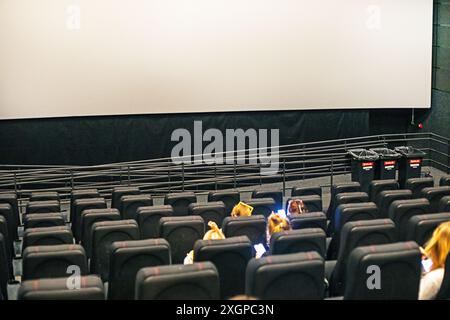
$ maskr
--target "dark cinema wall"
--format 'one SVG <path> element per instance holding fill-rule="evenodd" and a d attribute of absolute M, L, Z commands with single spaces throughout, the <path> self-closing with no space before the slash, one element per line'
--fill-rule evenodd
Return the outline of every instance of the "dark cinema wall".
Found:
<path fill-rule="evenodd" d="M 280 144 L 287 144 L 376 134 L 414 132 L 418 131 L 411 123 L 411 110 L 357 110 L 355 111 L 317 111 L 253 112 L 197 114 L 143 115 L 20 120 L 0 120 L 0 164 L 42 164 L 87 165 L 167 157 L 175 143 L 170 141 L 172 131 L 178 128 L 185 128 L 192 131 L 194 120 L 203 120 L 203 130 L 210 128 L 227 129 L 248 128 L 280 129 Z M 435 12 L 432 109 L 424 111 L 416 110 L 416 123 L 424 122 L 424 131 L 431 131 L 450 138 L 450 27 L 450 4 L 435 1 Z"/>

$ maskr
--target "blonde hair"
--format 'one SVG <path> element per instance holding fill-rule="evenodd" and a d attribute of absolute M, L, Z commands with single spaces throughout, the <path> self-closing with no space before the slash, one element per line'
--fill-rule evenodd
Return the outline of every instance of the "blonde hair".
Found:
<path fill-rule="evenodd" d="M 203 239 L 204 240 L 218 240 L 225 239 L 225 237 L 221 229 L 219 229 L 219 228 L 215 222 L 211 221 L 209 221 L 208 224 L 211 230 L 207 231 L 204 236 Z"/>
<path fill-rule="evenodd" d="M 232 217 L 249 216 L 251 216 L 252 215 L 253 207 L 244 203 L 245 202 L 239 202 L 238 204 L 233 207 L 231 214 Z"/>
<path fill-rule="evenodd" d="M 444 268 L 447 256 L 450 250 L 450 221 L 440 224 L 435 230 L 431 238 L 427 243 L 425 249 L 426 256 L 430 258 L 433 263 L 431 270 L 434 270 L 440 268 Z"/>
<path fill-rule="evenodd" d="M 268 219 L 268 231 L 270 236 L 278 232 L 289 230 L 291 229 L 290 224 L 288 220 L 273 212 L 272 212 Z"/>

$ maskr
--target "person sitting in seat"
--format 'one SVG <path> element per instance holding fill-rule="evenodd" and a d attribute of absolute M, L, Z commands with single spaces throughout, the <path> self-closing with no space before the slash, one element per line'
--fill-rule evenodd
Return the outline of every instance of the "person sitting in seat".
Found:
<path fill-rule="evenodd" d="M 308 210 L 306 206 L 303 201 L 304 200 L 297 199 L 293 199 L 295 200 L 290 200 L 288 203 L 288 213 L 289 217 L 291 215 L 306 213 L 308 212 Z"/>
<path fill-rule="evenodd" d="M 225 239 L 225 237 L 222 231 L 215 222 L 209 220 L 208 225 L 210 228 L 210 230 L 206 232 L 203 238 L 203 240 L 218 240 Z M 184 260 L 184 264 L 193 264 L 194 260 L 194 250 L 191 250 L 187 255 Z"/>
<path fill-rule="evenodd" d="M 253 207 L 241 201 L 236 205 L 233 208 L 231 213 L 231 217 L 250 216 L 252 215 Z"/>
<path fill-rule="evenodd" d="M 270 247 L 270 239 L 272 235 L 278 232 L 286 231 L 291 229 L 290 223 L 288 219 L 284 218 L 278 214 L 273 212 L 272 212 L 268 218 L 266 238 L 267 242 L 268 243 L 264 244 L 266 251 L 264 254 L 259 254 L 261 253 L 256 252 L 256 258 L 259 258 L 265 255 Z"/>
<path fill-rule="evenodd" d="M 447 256 L 450 250 L 450 221 L 440 224 L 435 230 L 431 238 L 427 243 L 424 250 L 421 248 L 423 256 L 423 260 L 429 261 L 431 266 L 429 270 L 425 270 L 421 278 L 419 296 L 419 300 L 431 300 L 435 298 L 440 289 L 444 277 L 445 265 Z M 424 262 L 423 265 L 427 265 Z"/>

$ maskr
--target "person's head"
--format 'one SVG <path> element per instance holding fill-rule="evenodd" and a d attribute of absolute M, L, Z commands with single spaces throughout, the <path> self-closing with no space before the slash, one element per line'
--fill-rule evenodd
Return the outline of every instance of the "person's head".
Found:
<path fill-rule="evenodd" d="M 232 217 L 249 216 L 251 216 L 253 209 L 254 208 L 248 205 L 243 202 L 239 202 L 238 204 L 233 207 L 231 214 Z"/>
<path fill-rule="evenodd" d="M 203 240 L 218 240 L 225 239 L 225 237 L 221 229 L 219 229 L 219 228 L 215 222 L 209 220 L 208 225 L 210 228 L 210 230 L 206 232 L 203 238 Z"/>
<path fill-rule="evenodd" d="M 431 259 L 433 263 L 431 270 L 434 270 L 440 268 L 444 268 L 447 256 L 450 250 L 450 221 L 440 224 L 435 230 L 431 238 L 427 243 L 425 247 L 425 252 L 427 257 Z"/>
<path fill-rule="evenodd" d="M 304 200 L 297 199 L 293 199 L 295 200 L 290 200 L 288 204 L 288 213 L 291 214 L 300 214 L 308 212 L 308 211 L 303 201 Z"/>
<path fill-rule="evenodd" d="M 268 219 L 268 228 L 269 234 L 270 236 L 274 234 L 275 233 L 284 231 L 289 230 L 291 229 L 290 224 L 288 220 L 273 212 L 272 212 Z"/>

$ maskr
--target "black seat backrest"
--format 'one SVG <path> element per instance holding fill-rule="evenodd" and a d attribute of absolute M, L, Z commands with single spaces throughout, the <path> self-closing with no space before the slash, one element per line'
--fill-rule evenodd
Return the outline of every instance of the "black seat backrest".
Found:
<path fill-rule="evenodd" d="M 440 178 L 440 180 L 439 185 L 442 186 L 450 186 L 450 175 L 447 175 Z"/>
<path fill-rule="evenodd" d="M 351 182 L 347 183 L 339 184 L 332 185 L 330 195 L 330 204 L 327 211 L 327 217 L 329 220 L 331 216 L 335 211 L 336 207 L 337 207 L 335 202 L 336 200 L 335 198 L 337 194 L 341 193 L 356 192 L 361 192 L 361 187 L 360 183 L 356 182 Z"/>
<path fill-rule="evenodd" d="M 266 244 L 266 220 L 264 216 L 260 215 L 254 215 L 246 217 L 228 217 L 224 219 L 222 227 L 223 232 L 226 237 L 247 236 L 253 244 L 257 244 L 261 243 Z"/>
<path fill-rule="evenodd" d="M 276 211 L 276 204 L 274 199 L 272 198 L 256 198 L 246 201 L 247 202 L 245 203 L 253 207 L 252 215 L 262 215 L 266 218 L 274 211 Z"/>
<path fill-rule="evenodd" d="M 157 206 L 139 207 L 137 211 L 137 219 L 140 229 L 141 239 L 159 238 L 159 220 L 163 217 L 169 217 L 173 216 L 173 211 L 172 206 L 168 205 L 159 205 Z"/>
<path fill-rule="evenodd" d="M 269 300 L 292 300 L 315 299 L 323 299 L 325 295 L 324 266 L 324 259 L 316 252 L 308 252 L 304 253 L 296 253 L 281 255 L 270 256 L 258 259 L 252 259 L 247 266 L 246 275 L 246 294 L 260 299 Z"/>
<path fill-rule="evenodd" d="M 368 191 L 370 201 L 375 202 L 380 192 L 388 190 L 395 190 L 399 189 L 399 185 L 397 181 L 395 180 L 374 180 L 370 183 L 369 188 L 369 193 Z"/>
<path fill-rule="evenodd" d="M 450 254 L 447 254 L 447 256 L 445 266 L 444 277 L 439 291 L 436 296 L 436 299 L 445 300 L 449 300 L 450 298 Z"/>
<path fill-rule="evenodd" d="M 214 222 L 220 227 L 222 226 L 222 222 L 226 216 L 226 209 L 225 205 L 221 200 L 216 202 L 200 203 L 193 203 L 189 205 L 189 215 L 197 215 L 203 218 L 205 225 L 210 221 Z"/>
<path fill-rule="evenodd" d="M 58 192 L 54 191 L 49 191 L 47 192 L 32 192 L 30 198 L 30 202 L 50 201 L 59 201 L 60 200 Z"/>
<path fill-rule="evenodd" d="M 5 238 L 1 232 L 0 235 L 0 295 L 3 297 L 0 300 L 7 300 L 8 298 L 8 282 L 10 278 L 10 272 L 8 262 L 9 258 L 6 250 L 7 242 Z"/>
<path fill-rule="evenodd" d="M 8 225 L 6 219 L 2 216 L 0 216 L 0 234 L 2 237 L 2 242 L 3 240 L 5 258 L 4 262 L 5 262 L 7 267 L 7 271 L 9 274 L 10 279 L 13 281 L 14 277 L 13 258 L 15 257 L 15 249 L 13 240 L 9 235 Z"/>
<path fill-rule="evenodd" d="M 135 240 L 139 240 L 139 229 L 136 221 L 131 219 L 129 220 L 107 221 L 97 222 L 92 225 L 91 231 L 92 249 L 91 253 L 90 270 L 93 273 L 100 275 L 103 281 L 108 281 L 110 254 L 113 242 L 122 241 Z"/>
<path fill-rule="evenodd" d="M 445 213 L 429 214 L 419 215 L 415 215 L 408 221 L 407 226 L 406 239 L 408 240 L 417 242 L 420 246 L 424 246 L 426 242 L 430 239 L 435 229 L 443 222 L 450 221 L 450 212 Z"/>
<path fill-rule="evenodd" d="M 37 201 L 29 202 L 26 207 L 26 214 L 48 213 L 56 213 L 61 212 L 60 202 L 56 200 L 49 200 L 45 201 Z"/>
<path fill-rule="evenodd" d="M 14 240 L 18 240 L 18 228 L 17 228 L 20 224 L 19 208 L 16 194 L 12 193 L 14 194 L 0 194 L 0 205 L 3 204 L 8 204 L 10 205 L 13 212 L 13 218 L 14 216 L 13 222 L 13 226 L 14 232 L 10 235 Z"/>
<path fill-rule="evenodd" d="M 270 198 L 272 198 L 275 202 L 275 206 L 274 210 L 283 208 L 283 192 L 280 190 L 275 189 L 277 190 L 257 190 L 253 191 L 252 196 L 253 199 Z"/>
<path fill-rule="evenodd" d="M 81 231 L 81 215 L 84 210 L 97 209 L 103 209 L 107 208 L 106 201 L 102 198 L 88 198 L 86 199 L 78 199 L 74 201 L 74 212 L 70 216 L 72 224 L 71 223 L 71 228 L 76 240 L 76 241 L 80 241 Z"/>
<path fill-rule="evenodd" d="M 219 277 L 218 272 L 215 266 L 210 262 L 202 262 L 189 265 L 175 265 L 145 268 L 141 269 L 136 276 L 136 294 L 135 299 L 140 300 L 216 300 L 220 298 Z"/>
<path fill-rule="evenodd" d="M 316 228 L 320 228 L 326 231 L 327 225 L 327 218 L 324 212 L 310 212 L 297 215 L 290 215 L 290 224 L 292 229 L 297 229 Z"/>
<path fill-rule="evenodd" d="M 184 193 L 179 193 L 167 194 L 164 199 L 164 204 L 167 205 L 171 205 L 173 210 L 173 215 L 176 216 L 187 216 L 189 213 L 189 209 L 188 209 L 190 204 L 193 203 L 197 202 L 196 197 L 196 195 L 192 192 L 182 192 Z"/>
<path fill-rule="evenodd" d="M 450 196 L 443 196 L 439 202 L 438 212 L 450 212 Z"/>
<path fill-rule="evenodd" d="M 220 282 L 221 298 L 226 299 L 233 296 L 245 293 L 245 270 L 249 261 L 252 257 L 253 249 L 251 242 L 245 235 L 240 237 L 233 237 L 221 240 L 197 240 L 194 246 L 194 262 L 207 261 L 212 262 L 218 270 Z"/>
<path fill-rule="evenodd" d="M 28 214 L 23 217 L 24 229 L 33 228 L 42 228 L 46 227 L 65 226 L 65 219 L 62 213 L 41 213 L 39 214 Z"/>
<path fill-rule="evenodd" d="M 120 204 L 121 206 L 120 200 L 122 196 L 127 195 L 138 195 L 141 193 L 139 188 L 137 187 L 116 187 L 113 189 L 111 203 L 111 208 L 115 208 L 120 210 Z"/>
<path fill-rule="evenodd" d="M 421 197 L 421 193 L 424 188 L 434 187 L 434 179 L 431 177 L 424 177 L 422 178 L 411 178 L 406 181 L 405 188 L 411 190 L 414 198 L 419 198 Z"/>
<path fill-rule="evenodd" d="M 292 188 L 291 197 L 298 197 L 305 196 L 316 195 L 320 197 L 322 197 L 322 188 L 320 187 L 294 187 Z"/>
<path fill-rule="evenodd" d="M 327 234 L 331 236 L 335 231 L 334 228 L 335 228 L 336 210 L 339 206 L 343 204 L 358 203 L 365 203 L 369 201 L 369 197 L 367 193 L 363 192 L 346 192 L 344 193 L 340 193 L 335 196 L 335 208 L 334 212 L 331 213 L 330 219 L 330 223 L 328 227 Z"/>
<path fill-rule="evenodd" d="M 73 206 L 75 201 L 75 200 L 79 199 L 94 198 L 101 198 L 100 194 L 96 188 L 91 188 L 87 189 L 76 189 L 71 192 L 70 203 L 70 212 L 74 212 Z"/>
<path fill-rule="evenodd" d="M 418 297 L 421 273 L 421 253 L 418 245 L 414 242 L 400 242 L 391 244 L 365 246 L 357 248 L 350 254 L 347 270 L 347 282 L 345 288 L 344 299 L 358 299 L 362 300 L 373 299 L 382 300 L 411 299 L 416 300 Z M 372 276 L 372 280 L 368 278 Z"/>
<path fill-rule="evenodd" d="M 136 219 L 137 213 L 139 207 L 153 206 L 153 200 L 150 195 L 140 194 L 142 195 L 125 195 L 121 197 L 120 202 L 121 203 L 120 210 L 121 215 L 123 219 Z"/>
<path fill-rule="evenodd" d="M 105 298 L 104 286 L 100 278 L 94 275 L 80 277 L 79 281 L 80 287 L 76 287 L 77 283 L 74 283 L 74 288 L 68 287 L 67 283 L 71 280 L 67 278 L 30 280 L 22 282 L 18 291 L 18 300 L 104 300 Z"/>
<path fill-rule="evenodd" d="M 301 196 L 291 197 L 287 199 L 285 209 L 288 213 L 288 209 L 289 201 L 294 200 L 302 200 L 308 212 L 322 212 L 323 210 L 322 200 L 320 196 L 316 195 L 310 195 L 306 196 Z"/>
<path fill-rule="evenodd" d="M 87 258 L 84 250 L 82 246 L 74 244 L 69 245 L 36 246 L 28 246 L 23 252 L 23 258 L 22 279 L 26 280 L 46 278 L 68 277 L 69 267 L 77 266 L 77 269 L 72 270 L 71 272 L 77 271 L 79 275 L 84 275 L 88 274 Z"/>
<path fill-rule="evenodd" d="M 224 203 L 227 217 L 229 215 L 230 215 L 232 210 L 234 206 L 240 202 L 240 195 L 239 191 L 212 191 L 214 192 L 209 192 L 208 197 L 208 202 L 222 201 Z"/>
<path fill-rule="evenodd" d="M 14 215 L 12 208 L 10 205 L 5 203 L 6 204 L 0 204 L 0 218 L 2 218 L 5 220 L 2 220 L 2 225 L 4 225 L 4 230 L 5 228 L 4 234 L 6 242 L 7 240 L 8 247 L 12 248 L 14 244 L 15 236 L 17 233 L 17 226 L 15 226 L 15 222 Z M 12 253 L 14 257 L 14 251 L 10 252 Z M 5 234 L 5 232 L 7 230 L 7 234 Z"/>
<path fill-rule="evenodd" d="M 360 246 L 365 246 L 392 243 L 397 241 L 395 225 L 391 219 L 377 219 L 375 220 L 366 220 L 349 222 L 344 225 L 341 231 L 336 265 L 331 276 L 330 287 L 330 292 L 333 296 L 342 295 L 344 287 L 346 283 L 346 275 L 345 271 L 347 267 L 348 259 L 351 252 L 356 248 Z"/>
<path fill-rule="evenodd" d="M 73 244 L 73 234 L 68 226 L 59 226 L 55 227 L 35 228 L 26 229 L 24 232 L 22 248 L 22 251 L 26 249 L 29 246 L 41 246 L 52 245 Z"/>
<path fill-rule="evenodd" d="M 193 248 L 196 241 L 203 238 L 205 231 L 205 224 L 202 218 L 198 216 L 184 216 L 180 217 L 164 217 L 159 220 L 159 237 L 165 239 L 169 242 L 171 249 L 172 263 L 177 264 L 183 263 L 185 257 Z"/>
<path fill-rule="evenodd" d="M 441 199 L 445 196 L 450 196 L 450 186 L 439 186 L 441 187 L 426 188 L 422 189 L 422 197 L 426 198 L 429 200 L 430 204 L 430 212 L 438 212 L 439 208 L 439 203 Z"/>
<path fill-rule="evenodd" d="M 90 258 L 91 256 L 92 248 L 90 247 L 92 244 L 91 237 L 91 233 L 93 224 L 97 222 L 108 221 L 116 221 L 121 219 L 120 213 L 117 209 L 113 208 L 110 209 L 106 208 L 104 209 L 91 209 L 85 210 L 81 213 L 80 222 L 80 228 L 81 232 L 80 237 L 80 241 L 85 249 L 87 257 Z"/>
<path fill-rule="evenodd" d="M 352 203 L 342 204 L 337 207 L 335 214 L 335 222 L 334 231 L 338 234 L 345 223 L 353 221 L 366 220 L 371 220 L 379 218 L 378 209 L 375 203 L 371 202 L 362 202 L 358 203 Z"/>
<path fill-rule="evenodd" d="M 138 271 L 143 268 L 148 267 L 164 265 L 168 265 L 171 263 L 170 252 L 170 245 L 165 239 L 147 239 L 145 240 L 126 241 L 120 242 L 114 242 L 111 249 L 109 278 L 108 295 L 108 299 L 130 300 L 134 299 L 135 293 L 135 282 Z"/>
<path fill-rule="evenodd" d="M 379 210 L 379 217 L 382 218 L 387 218 L 388 216 L 388 211 L 389 207 L 393 201 L 398 200 L 403 200 L 412 199 L 412 190 L 400 189 L 398 190 L 388 190 L 380 192 L 377 199 L 376 203 Z"/>
<path fill-rule="evenodd" d="M 272 255 L 285 254 L 314 251 L 318 253 L 324 258 L 326 254 L 326 235 L 323 229 L 319 228 L 311 228 L 305 229 L 291 230 L 275 233 L 271 236 L 270 243 L 270 254 Z"/>
<path fill-rule="evenodd" d="M 410 218 L 416 215 L 420 215 L 425 214 L 430 212 L 430 204 L 428 200 L 424 198 L 419 198 L 417 199 L 401 200 L 397 200 L 392 203 L 389 208 L 388 215 L 390 219 L 394 221 L 395 224 L 398 231 L 398 239 L 401 241 L 405 241 L 407 232 L 407 225 Z"/>

